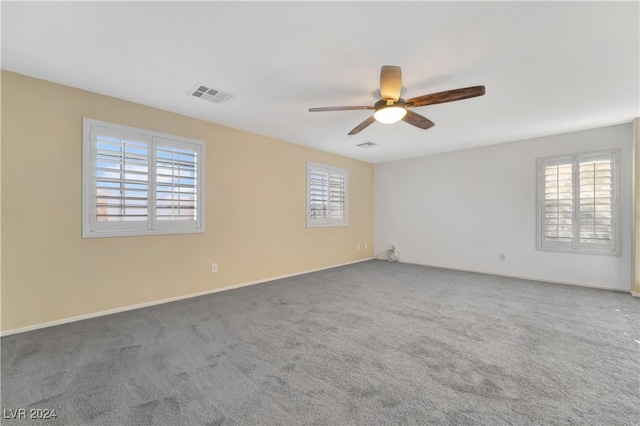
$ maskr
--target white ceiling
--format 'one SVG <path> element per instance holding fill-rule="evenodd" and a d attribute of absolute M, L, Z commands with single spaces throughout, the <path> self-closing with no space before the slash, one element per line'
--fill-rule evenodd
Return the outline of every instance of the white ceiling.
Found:
<path fill-rule="evenodd" d="M 639 2 L 583 2 L 235 2 L 1 2 L 3 69 L 151 106 L 197 118 L 374 163 L 628 122 L 639 115 L 640 35 Z M 424 131 L 402 122 L 390 125 L 375 123 L 354 137 L 346 134 L 367 117 L 371 111 L 307 112 L 308 107 L 374 104 L 381 65 L 401 65 L 405 98 L 461 87 L 486 85 L 486 96 L 414 109 L 437 124 Z M 187 95 L 198 82 L 233 93 L 233 99 L 217 105 Z M 354 145 L 369 141 L 379 146 L 365 150 Z"/>

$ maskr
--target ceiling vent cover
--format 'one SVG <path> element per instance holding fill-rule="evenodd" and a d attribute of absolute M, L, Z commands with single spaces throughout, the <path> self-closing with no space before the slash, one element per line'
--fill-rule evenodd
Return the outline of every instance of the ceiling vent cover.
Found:
<path fill-rule="evenodd" d="M 215 103 L 222 103 L 226 101 L 233 96 L 229 93 L 224 92 L 218 89 L 208 87 L 202 84 L 199 84 L 189 93 L 193 96 Z"/>
<path fill-rule="evenodd" d="M 372 142 L 365 142 L 363 143 L 355 145 L 362 148 L 371 148 L 376 146 L 378 145 Z"/>

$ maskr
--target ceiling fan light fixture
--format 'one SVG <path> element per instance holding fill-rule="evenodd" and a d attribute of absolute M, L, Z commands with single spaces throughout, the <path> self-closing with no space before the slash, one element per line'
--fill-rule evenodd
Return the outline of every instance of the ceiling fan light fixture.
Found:
<path fill-rule="evenodd" d="M 414 97 L 407 100 L 400 98 L 402 94 L 402 73 L 400 67 L 385 65 L 381 67 L 380 78 L 380 99 L 372 106 L 346 106 L 309 108 L 309 112 L 324 111 L 369 110 L 374 110 L 374 114 L 370 116 L 350 131 L 347 135 L 355 135 L 377 121 L 384 124 L 392 124 L 402 120 L 408 124 L 424 130 L 429 129 L 435 125 L 431 120 L 407 108 L 413 108 L 461 100 L 485 95 L 485 86 L 476 86 L 450 90 Z"/>
<path fill-rule="evenodd" d="M 398 106 L 385 106 L 375 111 L 374 116 L 377 121 L 384 124 L 391 124 L 395 123 L 399 121 L 406 115 L 407 111 L 404 107 Z"/>

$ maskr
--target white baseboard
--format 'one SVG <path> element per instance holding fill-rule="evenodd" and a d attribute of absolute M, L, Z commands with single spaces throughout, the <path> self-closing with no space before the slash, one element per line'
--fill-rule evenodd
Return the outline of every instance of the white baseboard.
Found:
<path fill-rule="evenodd" d="M 399 263 L 413 264 L 421 266 L 425 266 L 443 269 L 490 275 L 534 281 L 556 284 L 566 285 L 589 288 L 622 292 L 626 293 L 630 293 L 635 296 L 640 296 L 640 294 L 635 294 L 629 290 L 601 286 L 597 286 L 579 283 L 551 280 L 545 278 L 541 278 L 504 274 L 500 273 L 476 270 L 430 264 L 409 262 L 405 262 L 398 260 Z"/>
<path fill-rule="evenodd" d="M 133 305 L 77 316 L 65 318 L 59 320 L 43 323 L 33 325 L 5 331 L 0 334 L 2 337 L 10 335 L 64 324 L 98 317 L 162 304 L 171 302 L 239 288 L 272 281 L 324 270 L 371 260 L 374 258 L 366 258 L 358 260 L 330 266 L 316 269 L 303 271 L 279 276 L 271 277 L 259 280 L 228 286 L 200 292 Z"/>
<path fill-rule="evenodd" d="M 631 291 L 630 294 L 631 292 L 632 296 L 636 297 L 640 297 L 640 293 L 638 293 Z"/>

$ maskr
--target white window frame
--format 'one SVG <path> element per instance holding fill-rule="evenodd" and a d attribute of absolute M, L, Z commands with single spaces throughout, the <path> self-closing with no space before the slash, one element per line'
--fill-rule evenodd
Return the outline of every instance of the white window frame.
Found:
<path fill-rule="evenodd" d="M 333 227 L 348 226 L 348 189 L 349 183 L 348 174 L 348 170 L 316 163 L 308 162 L 307 165 L 307 227 Z M 345 181 L 344 188 L 344 202 L 343 206 L 344 214 L 344 218 L 331 218 L 330 214 L 325 218 L 312 218 L 312 199 L 311 176 L 313 172 L 326 173 L 329 177 L 334 176 L 343 177 Z M 328 201 L 327 207 L 330 212 L 330 201 Z"/>
<path fill-rule="evenodd" d="M 536 205 L 537 219 L 536 249 L 543 251 L 553 251 L 569 253 L 592 254 L 621 256 L 619 226 L 620 208 L 618 200 L 619 186 L 619 164 L 620 150 L 607 150 L 605 151 L 585 152 L 581 153 L 537 158 L 537 192 Z M 611 243 L 580 242 L 579 206 L 580 188 L 580 167 L 581 159 L 585 157 L 595 157 L 598 156 L 610 156 L 611 160 L 612 181 L 611 204 Z M 572 167 L 572 189 L 573 199 L 572 222 L 572 241 L 566 242 L 547 240 L 544 235 L 545 203 L 545 167 L 554 163 L 558 164 L 562 163 L 566 164 L 571 163 Z"/>
<path fill-rule="evenodd" d="M 83 238 L 138 236 L 149 235 L 205 233 L 205 141 L 186 138 L 87 118 L 83 118 L 83 221 L 82 234 Z M 148 144 L 147 220 L 135 221 L 98 221 L 96 213 L 97 195 L 97 166 L 96 157 L 98 136 L 111 136 L 119 138 L 128 137 Z M 173 149 L 184 149 L 195 152 L 198 159 L 196 173 L 196 220 L 156 220 L 156 155 L 158 147 Z"/>

